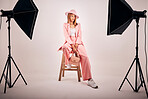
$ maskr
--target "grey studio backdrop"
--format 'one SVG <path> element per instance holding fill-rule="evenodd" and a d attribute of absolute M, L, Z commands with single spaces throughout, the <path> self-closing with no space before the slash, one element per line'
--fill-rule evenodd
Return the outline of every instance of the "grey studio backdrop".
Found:
<path fill-rule="evenodd" d="M 28 93 L 28 96 L 23 96 L 29 98 L 29 94 L 31 96 L 37 97 L 35 91 L 40 90 L 46 95 L 42 96 L 45 98 L 50 93 L 56 93 L 56 89 L 53 88 L 54 84 L 53 82 L 58 82 L 58 79 L 61 61 L 62 56 L 62 52 L 57 52 L 58 48 L 64 43 L 63 22 L 67 22 L 67 17 L 65 16 L 65 12 L 70 10 L 75 9 L 80 17 L 77 22 L 81 23 L 82 33 L 82 39 L 86 48 L 87 53 L 91 64 L 92 74 L 94 79 L 101 87 L 105 86 L 104 84 L 108 82 L 108 87 L 111 86 L 113 79 L 116 79 L 115 84 L 114 92 L 116 92 L 128 69 L 132 61 L 135 56 L 135 39 L 136 29 L 135 25 L 136 23 L 134 19 L 130 25 L 122 35 L 107 36 L 107 29 L 108 7 L 108 0 L 33 0 L 39 9 L 39 13 L 37 19 L 32 40 L 27 37 L 15 22 L 13 19 L 11 22 L 11 35 L 12 55 L 25 78 L 28 83 L 26 87 L 20 77 L 14 88 L 7 90 L 7 96 L 3 95 L 4 80 L 0 87 L 0 97 L 9 98 L 9 94 L 15 93 L 16 90 L 26 90 L 25 92 Z M 7 58 L 8 50 L 7 29 L 6 18 L 2 18 L 2 28 L 0 31 L 0 76 Z M 145 77 L 145 65 L 144 42 L 144 19 L 140 19 L 139 38 L 139 56 L 143 72 Z M 133 9 L 139 11 L 148 10 L 148 0 L 126 0 Z M 0 9 L 7 10 L 12 10 L 15 4 L 16 4 L 17 0 L 0 0 Z M 74 73 L 74 75 L 68 79 L 65 79 L 67 81 L 72 80 L 68 83 L 76 82 L 77 82 L 77 77 Z M 135 68 L 134 67 L 129 76 L 134 83 Z M 12 81 L 17 73 L 13 65 L 12 65 Z M 126 82 L 121 90 L 128 90 L 132 91 Z M 41 85 L 52 86 L 53 90 L 47 89 L 46 91 L 46 87 L 41 87 L 41 89 L 37 89 Z M 105 93 L 99 96 L 96 92 L 95 98 L 100 97 L 106 97 Z M 59 98 L 60 96 L 56 96 L 56 94 L 52 94 L 48 97 Z M 143 87 L 142 90 L 142 97 L 146 97 Z M 79 95 L 83 98 L 88 95 Z M 74 83 L 73 87 L 78 86 Z M 27 88 L 33 92 L 27 91 Z M 12 95 L 11 98 L 15 98 L 16 97 Z M 129 92 L 123 91 L 127 94 Z M 148 33 L 146 38 L 148 39 Z M 66 76 L 72 76 L 70 74 Z M 18 97 L 21 97 L 21 93 Z M 138 95 L 137 93 L 132 95 Z M 62 80 L 64 83 L 64 79 Z M 105 91 L 109 93 L 109 91 Z M 147 29 L 148 31 L 148 24 Z"/>

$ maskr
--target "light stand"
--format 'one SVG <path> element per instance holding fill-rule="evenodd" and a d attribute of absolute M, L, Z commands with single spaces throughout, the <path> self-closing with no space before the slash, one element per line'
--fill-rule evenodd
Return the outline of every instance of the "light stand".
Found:
<path fill-rule="evenodd" d="M 8 21 L 8 46 L 9 52 L 7 60 L 2 74 L 0 81 L 1 84 L 3 77 L 5 78 L 5 84 L 4 93 L 6 93 L 6 88 L 8 83 L 9 88 L 13 87 L 19 77 L 20 76 L 21 76 L 25 84 L 27 85 L 27 83 L 24 78 L 18 67 L 13 58 L 11 55 L 11 51 L 10 38 L 10 26 L 11 16 L 6 17 L 8 18 L 7 23 Z M 14 64 L 16 68 L 19 73 L 19 74 L 13 83 L 12 85 L 11 76 L 11 59 Z M 6 77 L 5 74 L 5 70 L 6 72 Z M 8 78 L 8 74 L 9 76 L 9 81 Z"/>
<path fill-rule="evenodd" d="M 145 83 L 144 77 L 142 71 L 139 58 L 138 53 L 138 37 L 139 23 L 139 19 L 142 18 L 146 18 L 146 12 L 147 12 L 146 10 L 142 11 L 137 11 L 133 10 L 129 4 L 124 0 L 109 0 L 108 13 L 108 26 L 107 35 L 122 34 L 130 24 L 134 18 L 136 21 L 136 54 L 134 59 L 127 73 L 126 74 L 126 75 L 123 80 L 118 90 L 120 91 L 125 81 L 126 80 L 134 91 L 134 92 L 138 92 L 141 87 L 143 87 L 143 83 L 144 84 L 145 90 L 147 97 L 148 97 L 147 87 Z M 131 83 L 127 77 L 130 71 L 134 64 L 135 62 L 136 64 L 136 69 L 135 73 L 136 71 L 135 78 L 135 88 L 133 87 Z M 137 84 L 138 81 L 136 80 L 140 79 L 140 85 Z M 138 77 L 139 74 L 139 79 Z"/>
<path fill-rule="evenodd" d="M 138 35 L 139 23 L 139 19 L 141 18 L 137 17 L 136 20 L 136 31 L 137 29 L 136 38 L 136 55 L 127 73 L 126 72 L 126 77 L 125 75 L 124 79 L 121 84 L 118 90 L 120 91 L 123 84 L 124 84 L 125 80 L 127 80 L 129 84 L 133 90 L 133 91 L 138 92 L 141 87 L 143 87 L 143 85 L 144 83 L 145 91 L 148 99 L 148 94 L 147 89 L 144 78 L 141 67 L 140 62 L 138 55 Z M 135 89 L 130 82 L 127 77 L 130 71 L 133 66 L 134 62 L 136 62 L 136 67 L 135 82 Z M 141 82 L 139 86 L 137 84 L 138 71 L 139 69 L 139 77 Z"/>
<path fill-rule="evenodd" d="M 3 71 L 2 74 L 0 81 L 1 84 L 3 78 L 3 76 L 5 80 L 5 84 L 4 93 L 6 93 L 6 88 L 8 83 L 9 88 L 13 87 L 16 82 L 20 76 L 21 76 L 25 84 L 27 85 L 27 83 L 24 78 L 17 65 L 11 55 L 11 51 L 10 38 L 10 22 L 12 17 L 16 22 L 18 25 L 30 39 L 32 39 L 33 33 L 34 28 L 36 20 L 38 13 L 38 9 L 34 3 L 33 0 L 18 0 L 18 1 L 13 9 L 14 10 L 3 11 L 5 10 L 0 10 L 0 16 L 3 17 L 7 17 L 8 21 L 7 19 L 8 25 L 8 44 L 9 44 L 8 46 L 9 52 L 7 60 Z M 18 75 L 13 83 L 12 84 L 11 77 L 11 61 L 12 61 L 16 68 L 19 74 Z M 5 73 L 6 71 L 6 75 Z"/>

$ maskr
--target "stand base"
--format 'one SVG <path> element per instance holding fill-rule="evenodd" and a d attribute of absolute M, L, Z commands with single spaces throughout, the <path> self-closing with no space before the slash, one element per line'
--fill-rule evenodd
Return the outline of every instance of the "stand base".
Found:
<path fill-rule="evenodd" d="M 118 90 L 120 91 L 122 86 L 123 86 L 123 85 L 126 79 L 127 81 L 133 90 L 134 92 L 138 92 L 141 87 L 143 87 L 143 85 L 144 83 L 145 91 L 148 99 L 148 94 L 147 89 L 144 78 L 141 67 L 139 60 L 139 59 L 137 56 L 133 61 L 125 77 L 124 78 L 124 79 L 121 84 Z M 135 89 L 130 82 L 127 77 L 135 61 L 136 63 L 136 75 L 135 80 L 136 78 L 135 83 Z M 137 70 L 139 67 L 139 74 L 140 82 L 141 82 L 139 86 L 137 86 L 137 77 L 138 71 Z"/>
<path fill-rule="evenodd" d="M 9 88 L 12 88 L 18 79 L 20 75 L 21 76 L 25 84 L 27 85 L 27 83 L 24 78 L 18 67 L 15 62 L 13 58 L 12 58 L 9 54 L 4 68 L 0 81 L 0 85 L 4 76 L 5 82 L 4 93 L 6 93 L 6 88 L 8 83 Z M 11 59 L 14 64 L 16 68 L 19 73 L 14 82 L 13 83 L 12 85 L 11 83 Z M 8 79 L 8 75 L 9 73 L 9 81 Z M 6 72 L 6 77 L 5 74 L 5 70 Z M 6 69 L 7 67 L 7 71 Z M 9 71 L 10 72 L 8 72 L 8 71 Z"/>

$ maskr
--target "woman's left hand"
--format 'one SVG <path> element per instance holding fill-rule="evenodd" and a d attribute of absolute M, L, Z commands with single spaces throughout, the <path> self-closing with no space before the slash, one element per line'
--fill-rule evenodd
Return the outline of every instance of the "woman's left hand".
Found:
<path fill-rule="evenodd" d="M 77 50 L 78 48 L 78 44 L 76 42 L 75 47 Z"/>

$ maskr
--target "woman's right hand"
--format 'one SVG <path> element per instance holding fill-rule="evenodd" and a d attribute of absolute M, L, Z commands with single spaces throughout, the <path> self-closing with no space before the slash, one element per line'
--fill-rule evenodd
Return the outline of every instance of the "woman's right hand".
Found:
<path fill-rule="evenodd" d="M 72 46 L 73 52 L 77 53 L 78 52 L 74 45 L 72 43 Z"/>

